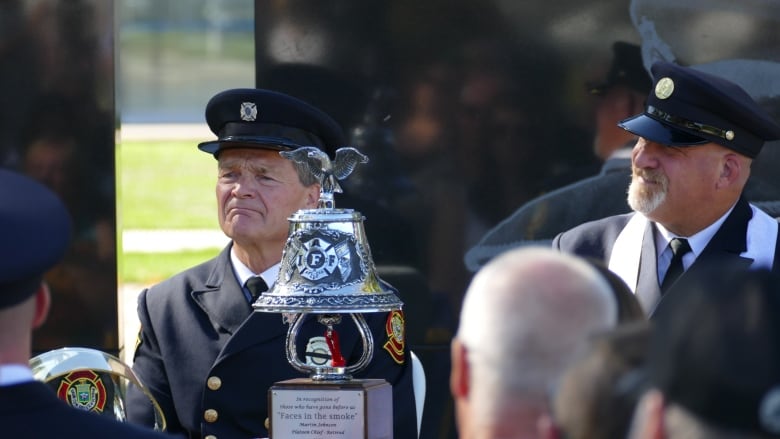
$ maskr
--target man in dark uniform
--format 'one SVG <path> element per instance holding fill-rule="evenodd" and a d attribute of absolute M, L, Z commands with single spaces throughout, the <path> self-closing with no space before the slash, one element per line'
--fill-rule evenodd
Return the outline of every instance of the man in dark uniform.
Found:
<path fill-rule="evenodd" d="M 635 135 L 618 127 L 616 123 L 643 110 L 644 99 L 650 89 L 652 81 L 642 62 L 640 47 L 626 42 L 617 42 L 613 44 L 613 56 L 610 68 L 603 80 L 587 84 L 587 91 L 598 99 L 594 114 L 596 131 L 593 143 L 594 154 L 603 162 L 600 172 L 596 175 L 560 188 L 529 201 L 521 206 L 510 216 L 486 233 L 475 246 L 466 253 L 464 260 L 470 270 L 475 271 L 497 254 L 510 248 L 530 244 L 548 243 L 559 233 L 584 222 L 631 211 L 625 199 L 625 189 L 630 181 L 630 161 L 631 149 L 637 140 Z"/>
<path fill-rule="evenodd" d="M 216 258 L 187 270 L 140 293 L 138 307 L 141 329 L 132 368 L 158 401 L 166 417 L 169 432 L 185 432 L 192 437 L 218 438 L 267 437 L 268 390 L 275 382 L 303 376 L 286 361 L 286 327 L 280 314 L 251 312 L 252 293 L 248 284 L 260 277 L 266 286 L 274 285 L 289 229 L 288 217 L 300 209 L 316 208 L 321 185 L 302 166 L 281 156 L 278 152 L 311 145 L 330 152 L 346 144 L 340 126 L 320 110 L 292 96 L 261 89 L 235 89 L 216 94 L 206 106 L 206 121 L 219 139 L 199 144 L 200 150 L 213 154 L 218 163 L 217 193 L 219 226 L 232 241 Z M 355 377 L 384 378 L 393 386 L 394 438 L 417 438 L 411 371 L 402 332 L 388 331 L 389 322 L 403 322 L 402 313 L 368 313 L 365 315 L 377 344 L 372 363 Z M 299 356 L 313 362 L 321 359 L 303 352 L 327 350 L 327 344 L 321 342 L 326 328 L 310 317 L 298 333 Z M 362 354 L 362 342 L 355 327 L 346 322 L 336 327 L 346 365 L 355 364 Z M 151 408 L 140 393 L 131 389 L 128 393 L 128 419 L 151 425 Z"/>
<path fill-rule="evenodd" d="M 780 126 L 740 87 L 724 79 L 666 62 L 657 62 L 652 66 L 653 86 L 643 113 L 620 122 L 621 127 L 640 137 L 632 153 L 632 179 L 627 200 L 635 212 L 586 223 L 556 236 L 552 243 L 555 248 L 585 256 L 600 258 L 632 288 L 648 314 L 653 312 L 663 293 L 680 273 L 698 267 L 700 261 L 719 259 L 746 266 L 773 268 L 778 246 L 778 224 L 776 220 L 747 202 L 743 194 L 752 162 L 766 141 L 780 138 Z"/>
<path fill-rule="evenodd" d="M 32 331 L 45 323 L 51 301 L 49 287 L 42 281 L 44 273 L 60 261 L 70 242 L 72 223 L 64 204 L 53 192 L 28 177 L 6 170 L 0 170 L 0 294 L 0 423 L 3 437 L 16 438 L 92 437 L 159 439 L 170 437 L 139 426 L 121 423 L 109 417 L 74 408 L 58 398 L 56 393 L 46 384 L 35 380 L 28 364 L 31 355 Z"/>

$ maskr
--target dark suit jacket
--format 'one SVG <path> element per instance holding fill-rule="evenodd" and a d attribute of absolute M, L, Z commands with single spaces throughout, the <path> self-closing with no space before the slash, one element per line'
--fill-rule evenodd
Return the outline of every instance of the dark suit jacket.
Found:
<path fill-rule="evenodd" d="M 753 260 L 739 255 L 748 249 L 746 241 L 749 221 L 752 217 L 752 211 L 747 201 L 742 197 L 702 252 L 682 276 L 687 276 L 699 267 L 715 262 L 749 266 Z M 608 264 L 615 241 L 634 213 L 610 217 L 586 223 L 562 233 L 555 237 L 552 244 L 554 248 L 586 257 L 598 258 Z M 639 296 L 645 291 L 653 290 L 657 293 L 660 288 L 658 283 L 656 253 L 652 222 L 647 225 L 642 243 L 639 272 L 635 291 Z M 779 233 L 774 260 L 777 261 L 780 254 L 780 235 Z M 772 271 L 780 271 L 780 264 L 773 263 Z M 664 299 L 655 308 L 662 306 Z M 652 314 L 655 310 L 647 310 Z"/>
<path fill-rule="evenodd" d="M 585 222 L 632 211 L 627 203 L 627 189 L 631 180 L 631 166 L 629 158 L 615 158 L 606 161 L 599 174 L 560 188 L 529 201 L 521 206 L 510 216 L 485 234 L 476 245 L 467 252 L 464 258 L 467 267 L 472 271 L 476 271 L 496 255 L 508 249 L 527 244 L 548 244 L 558 234 Z"/>
<path fill-rule="evenodd" d="M 305 376 L 287 363 L 285 343 L 288 325 L 283 324 L 281 314 L 253 312 L 234 274 L 229 258 L 231 243 L 215 258 L 181 273 L 140 293 L 138 307 L 141 330 L 132 368 L 154 396 L 165 414 L 169 432 L 185 431 L 193 437 L 213 435 L 219 438 L 268 437 L 264 424 L 268 414 L 268 390 L 275 382 Z M 354 378 L 383 378 L 393 386 L 394 437 L 398 439 L 417 438 L 416 417 L 408 352 L 404 364 L 397 364 L 382 347 L 389 338 L 385 328 L 387 313 L 363 314 L 372 330 L 375 346 L 372 364 Z M 352 319 L 346 316 L 338 327 L 342 351 L 348 365 L 356 364 L 362 352 L 362 344 Z M 146 398 L 134 388 L 128 391 L 128 419 L 152 426 L 152 413 Z M 296 340 L 301 361 L 305 345 L 311 337 L 324 335 L 325 327 L 310 317 L 303 325 Z M 204 411 L 208 409 L 217 410 L 217 422 L 204 422 Z M 218 377 L 222 384 L 216 391 L 207 386 L 208 377 Z"/>
<path fill-rule="evenodd" d="M 172 437 L 152 430 L 126 423 L 121 423 L 107 416 L 103 416 L 73 408 L 57 398 L 54 392 L 42 382 L 33 381 L 10 386 L 0 386 L 0 424 L 3 430 L 2 437 L 31 439 L 72 438 L 82 437 L 86 438 L 139 439 L 163 439 Z"/>

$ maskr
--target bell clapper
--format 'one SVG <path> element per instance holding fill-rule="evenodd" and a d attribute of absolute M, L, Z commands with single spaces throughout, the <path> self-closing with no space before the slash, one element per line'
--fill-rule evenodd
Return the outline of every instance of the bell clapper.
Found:
<path fill-rule="evenodd" d="M 337 314 L 323 314 L 318 317 L 318 321 L 322 324 L 326 326 L 325 337 L 326 341 L 331 353 L 331 362 L 333 367 L 345 367 L 346 362 L 341 352 L 338 334 L 334 329 L 334 325 L 341 323 L 341 315 Z"/>

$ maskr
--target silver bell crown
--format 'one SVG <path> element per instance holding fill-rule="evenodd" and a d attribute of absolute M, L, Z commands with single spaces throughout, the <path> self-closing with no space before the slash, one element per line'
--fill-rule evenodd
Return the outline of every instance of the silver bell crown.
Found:
<path fill-rule="evenodd" d="M 355 148 L 347 147 L 338 149 L 332 162 L 327 154 L 315 147 L 304 147 L 289 151 L 281 151 L 281 155 L 302 165 L 320 181 L 321 187 L 318 208 L 300 210 L 291 216 L 288 237 L 282 256 L 279 275 L 271 290 L 261 295 L 253 305 L 255 311 L 282 313 L 350 313 L 387 312 L 401 309 L 402 303 L 393 288 L 378 277 L 365 233 L 362 214 L 351 209 L 337 209 L 334 205 L 333 194 L 342 192 L 338 181 L 346 178 L 358 164 L 367 162 L 368 158 Z"/>

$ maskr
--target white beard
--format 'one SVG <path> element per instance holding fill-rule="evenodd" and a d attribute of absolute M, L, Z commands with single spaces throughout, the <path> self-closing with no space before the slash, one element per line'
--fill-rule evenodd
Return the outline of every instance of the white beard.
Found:
<path fill-rule="evenodd" d="M 659 173 L 652 177 L 646 179 L 653 181 L 657 181 L 660 185 L 657 190 L 650 191 L 643 187 L 642 183 L 639 182 L 637 172 L 635 172 L 628 190 L 628 203 L 633 210 L 646 215 L 654 211 L 664 203 L 668 192 L 668 180 L 665 175 Z"/>

